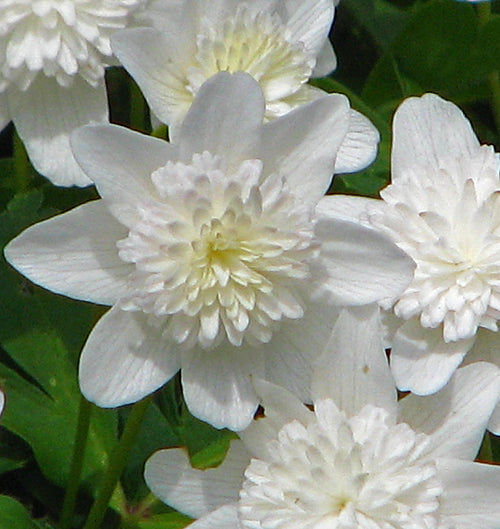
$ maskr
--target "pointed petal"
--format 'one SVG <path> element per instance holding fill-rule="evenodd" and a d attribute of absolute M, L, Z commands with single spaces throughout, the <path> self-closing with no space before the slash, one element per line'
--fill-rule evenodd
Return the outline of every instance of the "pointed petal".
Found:
<path fill-rule="evenodd" d="M 218 428 L 226 427 L 236 431 L 246 428 L 253 418 L 259 402 L 251 381 L 252 376 L 263 376 L 263 358 L 261 352 L 247 345 L 235 347 L 228 343 L 224 343 L 215 350 L 206 351 L 198 348 L 184 355 L 182 359 L 182 383 L 186 402 L 189 409 L 192 414 Z"/>
<path fill-rule="evenodd" d="M 472 346 L 474 339 L 445 343 L 442 337 L 442 328 L 432 329 L 422 327 L 417 319 L 413 319 L 404 323 L 396 332 L 393 339 L 391 355 L 391 368 L 398 388 L 402 390 L 408 390 L 420 395 L 432 394 L 442 388 L 448 381 L 461 362 L 467 352 Z"/>
<path fill-rule="evenodd" d="M 269 343 L 260 347 L 266 362 L 266 373 L 265 378 L 271 382 L 285 388 L 304 402 L 311 402 L 310 390 L 314 363 L 319 356 L 325 350 L 338 314 L 337 309 L 329 303 L 318 302 L 310 300 L 310 293 L 304 293 L 304 315 L 301 319 L 282 322 L 280 329 L 273 336 Z"/>
<path fill-rule="evenodd" d="M 231 444 L 223 463 L 217 467 L 204 470 L 195 469 L 191 466 L 187 450 L 179 448 L 160 450 L 154 453 L 146 462 L 144 475 L 147 484 L 153 493 L 165 503 L 185 514 L 196 518 L 203 516 L 224 505 L 237 501 L 244 476 L 244 471 L 250 460 L 250 455 L 241 441 L 235 440 Z"/>
<path fill-rule="evenodd" d="M 260 85 L 248 74 L 241 72 L 230 74 L 226 72 L 220 72 L 204 83 L 200 89 L 181 127 L 178 140 L 182 159 L 190 161 L 193 153 L 208 151 L 213 154 L 225 156 L 229 163 L 239 165 L 244 159 L 248 158 L 249 145 L 255 142 L 262 125 L 264 115 L 265 101 Z"/>
<path fill-rule="evenodd" d="M 177 149 L 165 141 L 115 125 L 91 125 L 77 130 L 73 133 L 71 141 L 76 159 L 90 179 L 95 182 L 100 195 L 111 203 L 122 203 L 137 204 L 140 200 L 150 201 L 154 187 L 151 180 L 151 173 L 166 164 L 168 160 L 177 158 Z"/>
<path fill-rule="evenodd" d="M 382 341 L 383 337 L 379 311 L 375 304 L 343 310 L 336 323 L 330 340 L 325 351 L 315 366 L 312 388 L 313 402 L 323 399 L 332 399 L 340 410 L 344 411 L 349 416 L 356 415 L 368 404 L 386 409 L 392 415 L 396 416 L 397 402 L 396 388 L 392 377 Z"/>
<path fill-rule="evenodd" d="M 39 76 L 26 92 L 10 91 L 8 96 L 10 112 L 18 133 L 24 143 L 30 159 L 37 171 L 51 180 L 54 184 L 64 186 L 86 186 L 92 183 L 76 162 L 70 147 L 69 138 L 72 131 L 77 128 L 90 123 L 107 121 L 107 101 L 104 83 L 94 88 L 78 76 L 69 88 L 61 87 L 54 79 Z"/>
<path fill-rule="evenodd" d="M 400 401 L 400 414 L 401 420 L 409 424 L 413 429 L 421 431 L 430 435 L 432 442 L 432 456 L 465 459 L 474 459 L 479 449 L 491 414 L 498 400 L 500 389 L 500 369 L 482 361 L 459 369 L 444 388 L 434 395 L 425 397 L 409 395 Z"/>
<path fill-rule="evenodd" d="M 316 65 L 313 71 L 313 77 L 323 77 L 328 75 L 334 71 L 337 67 L 337 60 L 332 44 L 327 40 L 320 51 L 317 57 Z"/>
<path fill-rule="evenodd" d="M 190 529 L 243 529 L 239 521 L 237 504 L 225 505 L 190 524 Z"/>
<path fill-rule="evenodd" d="M 82 351 L 79 369 L 79 379 L 81 391 L 87 399 L 101 407 L 108 408 L 115 407 L 135 402 L 152 393 L 176 374 L 181 366 L 176 352 L 169 349 L 162 334 L 162 328 L 150 326 L 147 314 L 123 311 L 117 308 L 112 308 L 98 322 L 92 331 Z"/>
<path fill-rule="evenodd" d="M 39 223 L 27 229 L 7 245 L 5 255 L 8 262 L 32 281 L 54 292 L 78 299 L 108 305 L 114 304 L 122 294 L 127 282 L 127 278 L 131 270 L 131 265 L 122 261 L 117 254 L 116 242 L 126 236 L 127 230 L 110 215 L 102 200 L 97 200 L 78 207 L 68 212 Z"/>
<path fill-rule="evenodd" d="M 426 94 L 420 98 L 412 97 L 405 100 L 396 111 L 393 124 L 392 177 L 393 182 L 404 176 L 405 170 L 420 166 L 431 165 L 434 169 L 438 169 L 446 159 L 453 157 L 461 157 L 475 152 L 479 146 L 479 142 L 471 127 L 470 123 L 458 107 L 434 94 Z"/>
<path fill-rule="evenodd" d="M 378 131 L 370 120 L 355 110 L 350 110 L 350 116 L 349 129 L 340 147 L 335 164 L 335 173 L 349 173 L 359 171 L 369 166 L 376 158 L 380 136 Z"/>
<path fill-rule="evenodd" d="M 328 189 L 334 172 L 336 154 L 348 131 L 350 115 L 349 103 L 345 95 L 331 94 L 317 99 L 292 111 L 280 118 L 265 124 L 261 140 L 260 158 L 264 160 L 266 173 L 279 172 L 284 175 L 293 192 L 305 203 L 316 204 Z"/>
<path fill-rule="evenodd" d="M 330 218 L 320 216 L 314 232 L 321 242 L 320 267 L 317 271 L 319 278 L 321 273 L 325 277 L 318 287 L 319 295 L 325 295 L 334 303 L 345 306 L 360 305 L 377 302 L 384 308 L 390 306 L 409 284 L 413 276 L 414 262 L 388 238 L 372 229 L 350 222 L 338 220 L 331 214 Z"/>
<path fill-rule="evenodd" d="M 437 462 L 439 475 L 445 491 L 440 500 L 441 505 L 440 510 L 444 527 L 454 527 L 458 529 L 498 529 L 500 521 L 500 504 L 499 500 L 500 482 L 500 466 L 489 465 L 471 462 L 444 459 Z"/>
<path fill-rule="evenodd" d="M 358 196 L 336 194 L 334 195 L 325 195 L 319 202 L 316 208 L 316 212 L 319 217 L 334 218 L 341 220 L 349 221 L 357 223 L 362 223 L 367 213 L 368 209 L 372 210 L 376 205 L 383 204 L 382 200 Z"/>
<path fill-rule="evenodd" d="M 304 43 L 306 49 L 314 55 L 318 55 L 320 51 L 323 47 L 328 36 L 333 21 L 335 10 L 331 0 L 285 0 L 283 3 L 288 18 L 287 27 L 291 32 L 291 41 Z"/>
<path fill-rule="evenodd" d="M 178 23 L 177 31 L 173 34 L 169 31 L 161 32 L 155 29 L 147 28 L 134 28 L 116 32 L 111 39 L 113 51 L 137 83 L 154 113 L 161 121 L 169 125 L 182 120 L 192 101 L 192 97 L 184 86 L 186 73 L 176 65 L 183 64 L 186 60 L 183 56 L 195 54 L 196 50 L 191 48 L 196 44 L 195 35 L 190 36 L 193 29 L 189 25 Z"/>
<path fill-rule="evenodd" d="M 285 424 L 293 420 L 297 420 L 307 425 L 314 417 L 313 413 L 296 397 L 288 391 L 281 387 L 261 379 L 254 379 L 254 385 L 257 393 L 261 400 L 261 404 L 265 411 L 265 417 L 259 418 L 251 423 L 249 427 L 239 433 L 240 437 L 249 451 L 254 456 L 265 460 L 269 455 L 267 444 L 271 439 L 276 439 L 279 431 Z"/>

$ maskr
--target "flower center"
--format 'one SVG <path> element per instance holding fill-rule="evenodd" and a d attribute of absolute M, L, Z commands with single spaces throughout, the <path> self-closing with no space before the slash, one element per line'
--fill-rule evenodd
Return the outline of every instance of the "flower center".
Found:
<path fill-rule="evenodd" d="M 266 100 L 266 119 L 277 117 L 284 114 L 296 106 L 309 100 L 306 84 L 312 73 L 316 60 L 314 56 L 306 50 L 301 42 L 292 42 L 290 33 L 277 14 L 257 10 L 242 2 L 234 13 L 215 24 L 207 17 L 203 18 L 197 30 L 196 49 L 190 63 L 182 66 L 171 64 L 171 71 L 165 73 L 164 82 L 170 85 L 170 92 L 175 101 L 171 100 L 175 117 L 179 122 L 183 118 L 202 84 L 208 79 L 220 71 L 236 72 L 243 71 L 253 76 L 260 84 Z"/>
<path fill-rule="evenodd" d="M 425 458 L 427 436 L 416 433 L 405 424 L 391 424 L 386 411 L 369 406 L 364 408 L 359 415 L 349 420 L 337 409 L 331 400 L 322 401 L 322 411 L 316 410 L 316 420 L 305 426 L 296 420 L 286 424 L 268 447 L 269 461 L 253 459 L 246 470 L 239 505 L 240 518 L 243 526 L 254 529 L 283 529 L 293 527 L 316 529 L 322 527 L 349 528 L 358 527 L 406 529 L 430 529 L 438 527 L 437 511 L 442 488 L 437 480 L 434 464 Z"/>
<path fill-rule="evenodd" d="M 250 344 L 269 341 L 276 326 L 283 318 L 298 319 L 304 312 L 295 286 L 309 276 L 308 261 L 317 253 L 310 214 L 298 205 L 279 176 L 273 175 L 261 181 L 262 162 L 248 159 L 233 173 L 228 174 L 224 158 L 204 153 L 193 157 L 191 165 L 170 162 L 151 176 L 157 194 L 153 203 L 139 205 L 137 222 L 130 230 L 128 237 L 118 243 L 120 258 L 136 265 L 130 277 L 130 291 L 121 299 L 120 306 L 125 310 L 138 310 L 168 320 L 166 329 L 176 342 L 190 347 L 197 343 L 206 348 L 211 348 L 226 338 L 234 345 L 240 346 L 245 338 Z"/>
<path fill-rule="evenodd" d="M 60 85 L 69 87 L 75 75 L 80 75 L 94 87 L 104 75 L 103 59 L 112 55 L 109 40 L 110 34 L 118 29 L 126 27 L 130 14 L 144 4 L 146 0 L 0 0 L 0 91 L 4 91 L 11 82 L 24 91 L 29 87 L 37 74 L 42 73 L 49 77 L 55 77 Z"/>
<path fill-rule="evenodd" d="M 408 175 L 406 182 L 393 184 L 380 194 L 388 206 L 383 213 L 370 214 L 371 223 L 391 236 L 395 242 L 415 260 L 417 268 L 412 282 L 395 307 L 396 315 L 407 320 L 419 314 L 423 327 L 436 328 L 443 323 L 443 335 L 446 342 L 472 338 L 480 325 L 496 332 L 500 311 L 500 217 L 498 213 L 500 206 L 500 187 L 497 156 L 489 147 L 481 147 L 476 157 L 450 161 L 437 173 L 431 170 Z"/>

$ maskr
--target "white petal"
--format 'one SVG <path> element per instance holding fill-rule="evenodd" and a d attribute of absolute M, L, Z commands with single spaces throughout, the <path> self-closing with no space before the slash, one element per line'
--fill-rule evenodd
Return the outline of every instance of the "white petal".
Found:
<path fill-rule="evenodd" d="M 178 83 L 183 83 L 183 79 L 172 78 L 176 73 L 171 66 L 179 61 L 181 65 L 184 61 L 181 55 L 183 42 L 185 46 L 184 54 L 189 53 L 190 49 L 187 39 L 192 29 L 189 25 L 180 24 L 176 34 L 184 35 L 181 41 L 169 32 L 162 32 L 149 28 L 135 28 L 116 32 L 111 39 L 113 51 L 127 70 L 132 76 L 139 86 L 154 114 L 163 122 L 170 125 L 172 121 L 179 112 L 183 116 L 186 110 L 184 106 L 180 109 L 176 108 L 179 98 L 179 94 L 175 92 Z M 191 101 L 187 99 L 184 104 L 188 107 Z M 192 39 L 193 46 L 196 42 L 193 34 Z M 185 75 L 181 69 L 180 74 Z M 196 50 L 191 50 L 193 54 Z"/>
<path fill-rule="evenodd" d="M 38 76 L 29 89 L 24 92 L 18 91 L 9 91 L 9 102 L 10 112 L 18 133 L 25 145 L 30 159 L 37 171 L 51 180 L 54 184 L 64 186 L 86 186 L 91 184 L 91 180 L 87 177 L 76 162 L 70 147 L 69 138 L 72 131 L 77 128 L 90 123 L 107 121 L 107 101 L 104 83 L 94 88 L 78 76 L 69 88 L 61 87 L 54 79 Z"/>
<path fill-rule="evenodd" d="M 500 356 L 498 353 L 500 346 L 500 334 L 497 332 L 492 332 L 480 327 L 476 335 L 476 339 L 473 346 L 464 359 L 463 365 L 467 365 L 474 362 L 481 361 L 489 362 L 500 368 Z M 489 431 L 496 435 L 500 435 L 500 400 L 489 419 L 488 428 Z"/>
<path fill-rule="evenodd" d="M 380 140 L 380 134 L 370 120 L 355 110 L 351 110 L 350 115 L 349 129 L 340 147 L 335 164 L 335 173 L 349 173 L 359 171 L 370 165 L 376 159 L 378 144 Z"/>
<path fill-rule="evenodd" d="M 130 264 L 123 262 L 119 257 L 115 243 L 126 236 L 126 229 L 111 216 L 102 201 L 98 200 L 84 204 L 68 212 L 39 223 L 27 229 L 7 245 L 5 253 L 7 261 L 32 281 L 57 293 L 78 299 L 108 305 L 115 303 L 125 288 L 128 276 L 131 271 Z"/>
<path fill-rule="evenodd" d="M 335 10 L 331 0 L 284 0 L 284 8 L 287 12 L 289 19 L 287 23 L 287 27 L 291 32 L 291 40 L 303 42 L 307 50 L 317 56 L 323 47 L 328 36 L 333 21 Z"/>
<path fill-rule="evenodd" d="M 244 475 L 244 471 L 250 460 L 250 455 L 240 440 L 234 440 L 231 444 L 225 459 L 219 467 L 202 470 L 192 468 L 186 449 L 177 448 L 161 450 L 154 453 L 147 461 L 145 467 L 145 479 L 148 486 L 155 495 L 168 505 L 191 517 L 205 516 L 212 511 L 224 505 L 237 501 Z"/>
<path fill-rule="evenodd" d="M 191 524 L 189 525 L 190 529 L 240 529 L 242 527 L 239 521 L 237 504 L 225 505 L 214 511 L 200 518 Z"/>
<path fill-rule="evenodd" d="M 382 200 L 357 196 L 336 194 L 334 195 L 325 195 L 319 202 L 316 208 L 316 214 L 320 217 L 332 218 L 359 223 L 366 214 L 368 209 L 372 210 L 376 205 L 383 204 Z"/>
<path fill-rule="evenodd" d="M 379 310 L 377 306 L 372 305 L 342 310 L 336 323 L 330 340 L 325 351 L 316 364 L 312 387 L 313 402 L 323 399 L 332 399 L 340 410 L 344 411 L 349 416 L 355 416 L 368 404 L 386 409 L 392 415 L 396 415 L 397 393 L 385 352 Z"/>
<path fill-rule="evenodd" d="M 489 465 L 471 462 L 443 459 L 438 462 L 439 477 L 446 491 L 440 499 L 441 506 L 440 511 L 444 527 L 454 527 L 458 529 L 497 529 L 500 525 L 500 466 Z"/>
<path fill-rule="evenodd" d="M 266 173 L 279 172 L 284 176 L 294 193 L 305 203 L 316 204 L 329 187 L 334 171 L 336 154 L 348 131 L 350 111 L 347 97 L 337 94 L 332 94 L 317 99 L 290 112 L 284 116 L 265 124 L 261 141 L 260 158 L 264 160 Z"/>
<path fill-rule="evenodd" d="M 475 152 L 479 146 L 479 142 L 471 127 L 470 123 L 458 107 L 434 94 L 426 94 L 419 98 L 414 97 L 406 99 L 396 111 L 393 124 L 392 175 L 393 182 L 403 176 L 407 169 L 413 169 L 417 166 L 429 165 L 435 169 L 439 168 L 444 160 L 454 157 L 461 157 Z"/>
<path fill-rule="evenodd" d="M 2 414 L 5 404 L 5 397 L 4 393 L 0 390 L 0 415 Z"/>
<path fill-rule="evenodd" d="M 332 44 L 327 40 L 320 51 L 317 57 L 316 65 L 313 72 L 313 77 L 323 77 L 329 74 L 335 70 L 337 66 L 337 60 Z"/>
<path fill-rule="evenodd" d="M 156 328 L 148 323 L 148 316 L 142 313 L 126 312 L 113 307 L 98 322 L 92 331 L 82 351 L 79 369 L 79 379 L 81 391 L 88 400 L 106 408 L 119 406 L 135 402 L 152 393 L 170 379 L 180 369 L 180 363 L 176 352 L 170 349 L 162 336 L 161 328 Z"/>
<path fill-rule="evenodd" d="M 181 127 L 178 140 L 181 151 L 181 157 L 187 161 L 191 160 L 192 154 L 207 151 L 215 155 L 224 155 L 230 164 L 239 165 L 248 155 L 249 144 L 254 143 L 263 121 L 265 105 L 265 99 L 259 84 L 247 73 L 239 72 L 232 74 L 225 72 L 220 72 L 204 83 L 198 92 L 194 101 Z"/>
<path fill-rule="evenodd" d="M 266 363 L 266 373 L 265 378 L 273 383 L 286 388 L 304 402 L 311 402 L 310 392 L 314 362 L 325 350 L 338 314 L 337 309 L 329 303 L 313 302 L 304 295 L 304 315 L 301 319 L 282 322 L 280 329 L 273 336 L 269 343 L 261 346 L 262 353 Z"/>
<path fill-rule="evenodd" d="M 323 268 L 318 273 L 324 272 L 324 281 L 320 286 L 321 292 L 329 297 L 331 301 L 345 306 L 360 305 L 377 302 L 384 308 L 391 305 L 408 285 L 413 276 L 414 262 L 388 238 L 372 229 L 350 222 L 322 216 L 316 225 L 315 234 L 321 242 L 320 266 Z"/>
<path fill-rule="evenodd" d="M 168 160 L 177 158 L 177 151 L 175 147 L 162 140 L 149 136 L 115 125 L 94 125 L 81 128 L 74 132 L 71 139 L 72 146 L 77 160 L 87 175 L 95 182 L 100 195 L 112 203 L 126 202 L 132 204 L 136 204 L 141 200 L 150 200 L 151 194 L 154 187 L 151 180 L 151 173 L 166 164 Z"/>
<path fill-rule="evenodd" d="M 463 459 L 473 459 L 479 450 L 489 418 L 498 400 L 500 389 L 500 370 L 490 364 L 482 362 L 458 369 L 447 385 L 435 395 L 424 397 L 409 395 L 400 401 L 400 416 L 402 421 L 408 423 L 413 429 L 425 432 L 432 437 L 432 457 L 447 457 Z"/>
<path fill-rule="evenodd" d="M 269 456 L 267 445 L 268 441 L 276 439 L 279 431 L 285 424 L 293 420 L 298 420 L 305 424 L 309 424 L 314 418 L 313 413 L 294 395 L 285 389 L 281 387 L 261 379 L 255 379 L 254 384 L 257 393 L 261 399 L 261 404 L 264 408 L 265 412 L 265 417 L 259 418 L 251 423 L 249 427 L 239 433 L 240 437 L 253 456 L 266 460 Z"/>
<path fill-rule="evenodd" d="M 182 356 L 182 383 L 186 402 L 189 409 L 192 414 L 218 428 L 226 427 L 236 431 L 243 429 L 251 422 L 259 402 L 251 381 L 251 376 L 263 376 L 263 359 L 262 354 L 259 350 L 245 345 L 238 347 L 225 343 L 215 349 L 208 351 L 200 349 L 196 349 Z"/>
<path fill-rule="evenodd" d="M 402 390 L 408 390 L 420 395 L 432 394 L 442 388 L 448 381 L 461 362 L 467 352 L 472 346 L 474 339 L 445 343 L 442 337 L 442 328 L 430 329 L 422 327 L 417 319 L 412 319 L 400 327 L 394 335 L 391 356 L 391 368 L 398 388 Z"/>

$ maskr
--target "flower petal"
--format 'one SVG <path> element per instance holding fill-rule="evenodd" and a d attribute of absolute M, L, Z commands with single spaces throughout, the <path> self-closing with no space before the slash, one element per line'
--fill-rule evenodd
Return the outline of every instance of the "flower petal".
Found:
<path fill-rule="evenodd" d="M 122 261 L 117 254 L 116 242 L 126 236 L 126 229 L 110 215 L 103 201 L 99 200 L 84 204 L 68 212 L 39 223 L 27 229 L 6 246 L 5 255 L 8 262 L 32 281 L 59 294 L 87 301 L 108 305 L 115 303 L 125 288 L 131 265 Z"/>
<path fill-rule="evenodd" d="M 191 524 L 189 525 L 190 529 L 239 529 L 242 527 L 239 521 L 237 504 L 231 504 L 229 505 L 225 505 L 214 511 L 200 518 Z"/>
<path fill-rule="evenodd" d="M 500 480 L 500 466 L 495 466 L 471 462 L 443 459 L 438 462 L 439 476 L 442 482 L 445 492 L 440 499 L 441 506 L 440 511 L 444 527 L 454 527 L 458 529 L 498 529 L 500 521 L 500 504 L 499 500 Z"/>
<path fill-rule="evenodd" d="M 339 315 L 326 350 L 316 363 L 312 387 L 313 402 L 323 399 L 332 399 L 340 410 L 344 411 L 349 416 L 355 416 L 368 404 L 386 409 L 392 415 L 396 414 L 397 393 L 385 352 L 379 310 L 375 304 L 343 310 Z"/>
<path fill-rule="evenodd" d="M 327 40 L 320 51 L 316 61 L 316 65 L 313 71 L 313 77 L 323 77 L 329 74 L 335 70 L 337 66 L 337 59 L 332 45 L 329 40 Z"/>
<path fill-rule="evenodd" d="M 500 392 L 500 370 L 491 364 L 479 362 L 459 369 L 444 388 L 434 395 L 425 397 L 409 395 L 400 401 L 400 414 L 401 420 L 409 424 L 413 429 L 425 432 L 432 437 L 432 457 L 447 457 L 463 459 L 474 459 L 479 449 L 491 414 L 498 400 Z"/>
<path fill-rule="evenodd" d="M 0 390 L 0 415 L 2 414 L 5 404 L 5 397 L 4 393 Z"/>
<path fill-rule="evenodd" d="M 2 131 L 5 127 L 11 120 L 10 115 L 8 109 L 8 100 L 6 95 L 4 94 L 0 94 L 0 131 Z"/>
<path fill-rule="evenodd" d="M 118 203 L 122 202 L 134 204 L 142 200 L 149 201 L 154 188 L 150 177 L 153 171 L 165 165 L 168 160 L 177 158 L 177 149 L 165 141 L 149 136 L 115 125 L 94 125 L 81 128 L 73 133 L 71 141 L 75 157 L 85 172 L 96 185 L 101 196 L 111 203 Z"/>
<path fill-rule="evenodd" d="M 284 116 L 264 125 L 261 141 L 260 158 L 264 160 L 266 174 L 278 172 L 284 176 L 296 196 L 305 203 L 316 204 L 328 189 L 334 172 L 336 154 L 349 129 L 350 110 L 347 97 L 337 94 L 332 94 L 317 99 L 290 112 Z"/>
<path fill-rule="evenodd" d="M 316 228 L 316 235 L 321 242 L 320 267 L 317 271 L 318 275 L 323 274 L 324 280 L 318 283 L 318 295 L 324 295 L 334 303 L 345 306 L 360 305 L 377 302 L 384 308 L 391 305 L 395 299 L 403 292 L 413 277 L 414 262 L 387 237 L 370 228 L 363 227 L 354 223 L 336 219 L 332 211 L 329 218 L 320 215 Z"/>
<path fill-rule="evenodd" d="M 412 97 L 405 100 L 396 111 L 393 124 L 392 177 L 393 182 L 404 176 L 405 171 L 414 167 L 431 165 L 436 170 L 441 167 L 443 160 L 462 157 L 468 154 L 473 154 L 479 146 L 479 142 L 471 127 L 470 123 L 458 107 L 434 94 L 426 94 L 420 98 Z"/>
<path fill-rule="evenodd" d="M 141 313 L 123 311 L 117 308 L 113 308 L 101 318 L 92 331 L 82 351 L 79 369 L 79 379 L 81 391 L 88 400 L 106 408 L 119 406 L 135 402 L 152 393 L 176 374 L 180 367 L 180 362 L 175 350 L 169 350 L 162 333 L 162 328 L 153 327 L 148 320 L 148 315 Z"/>
<path fill-rule="evenodd" d="M 18 133 L 24 143 L 30 159 L 37 171 L 51 180 L 54 184 L 64 186 L 86 186 L 92 183 L 76 162 L 70 147 L 69 138 L 72 131 L 77 128 L 90 123 L 107 121 L 107 103 L 105 87 L 103 83 L 94 88 L 77 76 L 70 88 L 61 87 L 55 79 L 38 76 L 27 91 L 12 90 L 8 94 L 10 112 Z"/>
<path fill-rule="evenodd" d="M 147 484 L 153 493 L 165 503 L 192 517 L 204 516 L 224 505 L 237 501 L 244 475 L 244 470 L 250 461 L 250 455 L 241 441 L 235 440 L 231 444 L 224 461 L 218 467 L 201 470 L 192 467 L 186 450 L 179 448 L 160 450 L 154 453 L 146 462 L 144 475 Z"/>
<path fill-rule="evenodd" d="M 111 40 L 113 51 L 137 83 L 154 113 L 161 121 L 169 125 L 178 119 L 178 114 L 183 117 L 192 100 L 187 98 L 181 108 L 176 108 L 179 100 L 179 87 L 184 92 L 182 84 L 185 72 L 181 71 L 177 72 L 172 65 L 177 62 L 184 63 L 182 56 L 188 54 L 191 49 L 192 55 L 196 52 L 190 48 L 197 42 L 189 24 L 185 24 L 186 20 L 181 19 L 183 23 L 178 22 L 178 29 L 173 35 L 170 31 L 161 32 L 155 29 L 147 28 L 134 28 L 117 32 L 113 35 Z"/>
<path fill-rule="evenodd" d="M 260 347 L 266 363 L 266 379 L 273 383 L 286 388 L 304 402 L 311 402 L 310 392 L 314 362 L 325 350 L 338 314 L 337 310 L 330 303 L 314 302 L 308 299 L 311 295 L 304 293 L 304 315 L 301 319 L 282 322 L 279 331 L 275 332 L 270 342 Z"/>
<path fill-rule="evenodd" d="M 182 385 L 187 406 L 192 414 L 218 428 L 226 427 L 236 431 L 243 429 L 251 422 L 259 402 L 251 381 L 252 376 L 262 376 L 264 360 L 259 350 L 246 345 L 235 347 L 228 343 L 224 343 L 216 349 L 208 351 L 199 348 L 182 355 Z"/>
<path fill-rule="evenodd" d="M 320 51 L 323 47 L 330 31 L 331 26 L 333 22 L 335 10 L 331 0 L 284 0 L 282 11 L 286 11 L 286 18 L 288 18 L 287 27 L 291 33 L 290 41 L 294 42 L 298 41 L 303 43 L 306 49 L 314 55 L 318 55 Z"/>
<path fill-rule="evenodd" d="M 448 381 L 455 370 L 459 366 L 467 352 L 472 346 L 474 339 L 462 340 L 455 342 L 445 343 L 442 337 L 442 328 L 432 329 L 422 327 L 417 319 L 413 319 L 404 323 L 396 332 L 392 341 L 391 362 L 391 368 L 398 388 L 402 390 L 408 390 L 420 395 L 432 394 L 442 388 Z"/>
<path fill-rule="evenodd" d="M 368 209 L 378 205 L 383 205 L 382 200 L 358 196 L 345 195 L 337 194 L 332 195 L 325 195 L 319 202 L 316 208 L 316 212 L 318 216 L 328 218 L 333 217 L 339 220 L 343 220 L 360 223 L 366 215 Z"/>
<path fill-rule="evenodd" d="M 378 131 L 370 120 L 355 110 L 350 110 L 350 116 L 349 129 L 340 147 L 335 164 L 335 173 L 349 173 L 359 171 L 369 166 L 376 158 L 380 136 Z"/>
<path fill-rule="evenodd" d="M 265 410 L 265 417 L 259 418 L 251 423 L 249 427 L 239 433 L 240 437 L 253 456 L 264 460 L 268 458 L 269 454 L 267 446 L 268 441 L 276 439 L 279 431 L 285 424 L 293 420 L 299 420 L 305 425 L 309 423 L 314 417 L 312 412 L 294 395 L 287 390 L 281 387 L 261 379 L 255 379 L 253 382 L 257 393 L 261 399 L 261 404 Z"/>
<path fill-rule="evenodd" d="M 204 83 L 200 89 L 181 127 L 178 140 L 181 152 L 181 157 L 186 161 L 191 161 L 192 154 L 207 151 L 215 155 L 221 155 L 225 156 L 230 165 L 237 166 L 245 159 L 249 157 L 249 145 L 255 143 L 263 121 L 265 106 L 265 99 L 259 84 L 249 74 L 242 72 L 231 74 L 224 72 L 220 72 Z"/>

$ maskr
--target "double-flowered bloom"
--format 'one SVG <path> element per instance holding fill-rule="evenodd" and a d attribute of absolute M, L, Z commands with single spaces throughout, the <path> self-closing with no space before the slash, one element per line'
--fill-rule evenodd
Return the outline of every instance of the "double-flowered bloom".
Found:
<path fill-rule="evenodd" d="M 384 236 L 371 229 L 337 219 L 335 211 L 322 207 L 323 196 L 329 185 L 337 153 L 349 129 L 351 114 L 347 98 L 339 95 L 325 96 L 276 120 L 263 124 L 265 101 L 258 83 L 246 73 L 220 73 L 201 88 L 173 144 L 111 125 L 88 126 L 73 135 L 74 154 L 89 178 L 94 182 L 102 198 L 28 229 L 6 247 L 7 259 L 34 282 L 68 296 L 114 306 L 95 326 L 84 348 L 80 364 L 80 385 L 85 396 L 104 407 L 132 403 L 159 388 L 181 368 L 185 400 L 193 413 L 219 427 L 243 428 L 250 422 L 259 402 L 250 377 L 263 377 L 287 386 L 301 398 L 308 398 L 312 359 L 324 349 L 339 306 L 380 302 L 388 307 L 409 283 L 414 263 Z"/>
<path fill-rule="evenodd" d="M 127 26 L 133 17 L 145 4 L 147 0 L 0 0 L 0 130 L 12 119 L 33 164 L 38 171 L 58 185 L 87 185 L 91 183 L 74 160 L 69 143 L 69 135 L 73 129 L 91 122 L 106 122 L 108 113 L 103 68 L 113 62 L 110 38 L 112 33 Z"/>
<path fill-rule="evenodd" d="M 500 483 L 500 467 L 473 462 L 483 438 L 483 433 L 500 392 L 500 370 L 487 363 L 476 363 L 459 370 L 444 389 L 432 397 L 406 396 L 399 403 L 384 350 L 378 311 L 371 306 L 343 311 L 338 319 L 327 348 L 318 361 L 312 383 L 313 411 L 283 389 L 263 381 L 254 381 L 266 414 L 239 434 L 241 440 L 233 441 L 224 462 L 216 469 L 200 470 L 191 468 L 186 450 L 176 448 L 157 451 L 146 463 L 145 477 L 150 489 L 163 501 L 197 520 L 190 527 L 194 529 L 469 529 L 496 529 L 500 521 L 498 494 Z"/>
<path fill-rule="evenodd" d="M 203 83 L 218 72 L 247 72 L 259 82 L 265 98 L 265 120 L 271 120 L 325 94 L 308 84 L 309 78 L 329 74 L 336 67 L 336 59 L 328 35 L 333 21 L 335 8 L 332 0 L 176 0 L 153 2 L 146 12 L 148 24 L 156 28 L 135 28 L 117 33 L 112 37 L 112 48 L 121 62 L 137 82 L 156 116 L 170 127 L 170 137 L 175 138 L 180 125 Z M 378 133 L 368 120 L 352 109 L 349 130 L 336 158 L 336 173 L 357 171 L 367 166 L 375 158 Z"/>
<path fill-rule="evenodd" d="M 443 387 L 469 350 L 467 361 L 484 360 L 500 365 L 498 322 L 500 318 L 500 158 L 491 146 L 481 146 L 468 121 L 457 107 L 433 94 L 428 94 L 420 98 L 411 98 L 405 101 L 396 112 L 393 127 L 392 184 L 381 192 L 382 201 L 355 197 L 336 197 L 331 199 L 330 206 L 344 211 L 347 219 L 357 218 L 387 235 L 416 262 L 416 268 L 412 282 L 394 306 L 394 313 L 399 321 L 389 323 L 393 329 L 391 363 L 395 378 L 400 388 L 427 395 Z M 500 407 L 493 416 L 490 429 L 500 432 Z"/>

